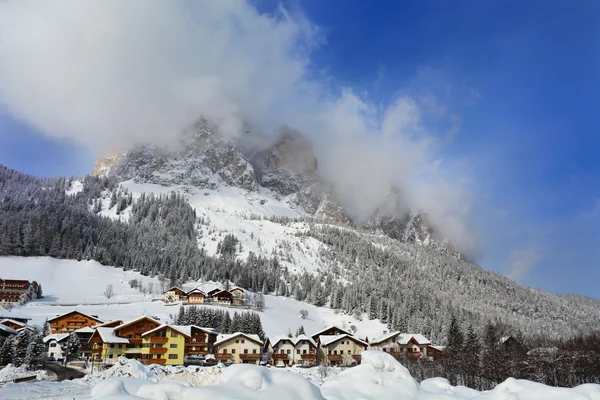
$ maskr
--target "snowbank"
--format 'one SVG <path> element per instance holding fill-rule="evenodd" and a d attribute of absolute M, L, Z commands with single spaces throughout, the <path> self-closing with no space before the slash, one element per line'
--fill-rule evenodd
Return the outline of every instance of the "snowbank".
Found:
<path fill-rule="evenodd" d="M 600 400 L 600 385 L 589 384 L 570 389 L 564 388 L 555 388 L 528 381 L 509 379 L 490 391 L 482 392 L 463 387 L 453 387 L 443 378 L 428 379 L 419 384 L 400 363 L 386 353 L 374 351 L 365 351 L 361 365 L 343 370 L 327 368 L 327 375 L 322 368 L 301 369 L 295 368 L 281 369 L 239 364 L 228 367 L 183 367 L 145 366 L 135 361 L 123 359 L 110 369 L 96 374 L 79 385 L 59 383 L 31 383 L 6 385 L 0 397 L 8 399 L 37 399 L 43 389 L 44 398 L 71 399 L 75 394 L 89 396 L 94 400 L 193 400 L 203 398 L 220 399 L 303 400 L 367 400 L 371 399 L 438 400 Z M 323 383 L 320 387 L 314 383 Z M 88 393 L 83 393 L 87 386 Z"/>
<path fill-rule="evenodd" d="M 43 370 L 32 371 L 28 370 L 24 367 L 16 367 L 11 364 L 9 364 L 0 370 L 0 382 L 6 382 L 11 381 L 15 379 L 20 378 L 32 376 L 36 376 L 36 380 L 44 380 L 47 376 L 47 372 Z"/>

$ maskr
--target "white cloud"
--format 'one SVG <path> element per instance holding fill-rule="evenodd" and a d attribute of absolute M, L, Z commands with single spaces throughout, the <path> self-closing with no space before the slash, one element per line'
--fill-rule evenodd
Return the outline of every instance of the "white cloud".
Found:
<path fill-rule="evenodd" d="M 542 250 L 540 244 L 531 244 L 512 251 L 507 261 L 507 269 L 508 273 L 507 276 L 511 279 L 518 281 L 526 279 L 531 270 L 538 264 L 542 257 Z"/>
<path fill-rule="evenodd" d="M 422 101 L 409 96 L 399 96 L 385 108 L 348 88 L 330 88 L 327 77 L 315 78 L 311 68 L 310 51 L 321 42 L 317 28 L 298 13 L 292 15 L 282 8 L 272 15 L 260 14 L 245 0 L 208 0 L 199 2 L 150 0 L 58 0 L 54 1 L 8 0 L 0 2 L 0 100 L 12 114 L 54 138 L 68 138 L 97 151 L 109 146 L 123 146 L 142 141 L 168 141 L 184 127 L 200 116 L 205 116 L 230 135 L 238 134 L 243 123 L 247 121 L 268 131 L 285 124 L 310 135 L 316 144 L 321 173 L 332 182 L 357 218 L 366 218 L 378 206 L 382 196 L 395 184 L 407 198 L 407 207 L 414 210 L 427 209 L 432 221 L 461 249 L 471 251 L 475 243 L 467 224 L 470 205 L 468 182 L 463 173 L 453 173 L 449 160 L 440 161 L 440 141 L 424 127 L 424 117 L 445 118 L 445 107 L 430 97 Z M 452 116 L 449 123 L 458 127 L 459 117 Z M 441 111 L 432 116 L 431 104 Z"/>

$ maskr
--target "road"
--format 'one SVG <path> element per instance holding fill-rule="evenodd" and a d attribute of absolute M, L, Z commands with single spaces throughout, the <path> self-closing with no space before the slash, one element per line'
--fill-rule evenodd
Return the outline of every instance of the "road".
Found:
<path fill-rule="evenodd" d="M 59 381 L 71 379 L 75 379 L 82 375 L 82 372 L 71 368 L 64 367 L 57 363 L 49 362 L 44 363 L 44 368 L 55 373 L 57 376 Z"/>

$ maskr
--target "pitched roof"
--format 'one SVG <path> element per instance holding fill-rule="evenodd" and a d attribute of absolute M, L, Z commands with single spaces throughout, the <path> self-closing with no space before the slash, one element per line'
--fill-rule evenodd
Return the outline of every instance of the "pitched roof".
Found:
<path fill-rule="evenodd" d="M 190 334 L 189 334 L 184 331 L 179 329 L 178 327 L 166 324 L 163 324 L 153 329 L 143 333 L 141 336 L 143 337 L 167 328 L 168 328 L 177 332 L 185 336 L 190 337 Z"/>
<path fill-rule="evenodd" d="M 88 327 L 85 327 L 78 329 L 73 332 L 75 333 L 92 333 L 96 330 L 94 328 Z"/>
<path fill-rule="evenodd" d="M 293 338 L 283 335 L 279 335 L 281 336 L 272 336 L 267 338 L 267 340 L 272 347 L 273 345 L 273 347 L 278 343 L 282 341 L 287 341 L 291 343 L 293 345 L 295 345 Z"/>
<path fill-rule="evenodd" d="M 23 323 L 7 318 L 0 320 L 0 324 L 8 323 L 12 323 L 18 325 L 22 327 L 25 327 L 26 325 L 27 324 Z"/>
<path fill-rule="evenodd" d="M 96 329 L 96 331 L 99 335 L 104 343 L 122 343 L 129 344 L 129 340 L 127 338 L 123 338 L 115 335 L 114 330 L 116 328 L 104 327 L 100 327 Z"/>
<path fill-rule="evenodd" d="M 294 344 L 296 345 L 300 342 L 303 341 L 307 341 L 311 343 L 314 347 L 317 347 L 317 345 L 315 341 L 310 337 L 307 336 L 303 334 L 299 335 L 293 340 L 295 340 Z"/>
<path fill-rule="evenodd" d="M 222 343 L 230 340 L 236 338 L 234 337 L 242 336 L 263 346 L 263 342 L 258 335 L 254 334 L 248 334 L 241 332 L 235 332 L 237 333 L 229 334 L 222 334 L 217 337 L 217 341 L 213 344 L 216 346 Z"/>
<path fill-rule="evenodd" d="M 190 294 L 194 294 L 196 293 L 201 294 L 205 296 L 206 296 L 206 293 L 203 291 L 197 288 L 195 288 L 191 290 L 185 295 L 189 296 Z"/>
<path fill-rule="evenodd" d="M 152 321 L 158 325 L 162 325 L 162 323 L 153 319 L 153 318 L 146 316 L 142 316 L 122 324 L 114 328 L 114 330 L 118 330 L 124 328 L 122 327 L 128 326 L 135 323 L 140 321 L 144 319 L 148 319 Z"/>
<path fill-rule="evenodd" d="M 2 331 L 9 334 L 13 334 L 16 335 L 17 333 L 17 331 L 5 325 L 0 324 L 0 331 Z"/>
<path fill-rule="evenodd" d="M 413 339 L 420 345 L 430 345 L 431 343 L 428 339 L 421 334 L 400 334 L 397 339 L 398 344 L 408 344 L 411 339 Z"/>
<path fill-rule="evenodd" d="M 312 334 L 311 337 L 320 336 L 322 336 L 321 333 L 325 332 L 331 329 L 336 329 L 344 334 L 346 334 L 350 335 L 351 333 L 334 325 L 332 325 L 323 329 Z"/>
<path fill-rule="evenodd" d="M 51 340 L 55 340 L 58 342 L 59 342 L 67 338 L 70 334 L 51 334 L 49 335 L 48 335 L 43 338 L 43 342 L 46 343 Z"/>
<path fill-rule="evenodd" d="M 186 292 L 184 290 L 180 288 L 175 286 L 176 287 L 172 287 L 164 291 L 163 294 L 170 291 L 174 290 L 178 290 L 184 293 Z"/>
<path fill-rule="evenodd" d="M 74 313 L 77 313 L 86 317 L 90 319 L 92 319 L 101 323 L 103 323 L 103 321 L 98 318 L 81 312 L 76 310 L 74 310 L 60 315 L 58 315 L 52 318 L 48 319 L 48 322 L 55 320 Z"/>
<path fill-rule="evenodd" d="M 213 334 L 217 335 L 218 331 L 217 330 L 213 328 L 201 327 L 194 325 L 170 325 L 173 327 L 179 330 L 180 331 L 185 332 L 185 334 L 191 337 L 192 336 L 191 332 L 192 328 L 196 328 L 205 332 L 209 334 Z"/>
<path fill-rule="evenodd" d="M 400 331 L 396 331 L 386 334 L 373 338 L 370 342 L 371 345 L 378 344 L 393 338 L 399 335 L 400 335 Z"/>
<path fill-rule="evenodd" d="M 347 334 L 342 334 L 340 335 L 321 335 L 319 336 L 319 340 L 322 346 L 327 346 L 340 340 L 347 338 L 354 341 L 364 345 L 367 346 L 369 344 L 351 335 Z"/>
<path fill-rule="evenodd" d="M 99 324 L 95 325 L 95 328 L 101 327 L 105 327 L 111 324 L 116 323 L 118 324 L 116 326 L 122 325 L 124 321 L 119 319 L 118 319 L 116 320 L 109 321 Z"/>

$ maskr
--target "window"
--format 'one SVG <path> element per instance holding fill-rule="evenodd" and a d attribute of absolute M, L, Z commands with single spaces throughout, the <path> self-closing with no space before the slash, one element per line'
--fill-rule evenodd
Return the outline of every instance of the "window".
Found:
<path fill-rule="evenodd" d="M 349 351 L 348 349 L 347 354 L 350 355 L 352 354 L 350 349 Z"/>
<path fill-rule="evenodd" d="M 114 348 L 114 344 L 111 343 L 110 346 L 110 348 Z"/>
<path fill-rule="evenodd" d="M 178 354 L 169 354 L 169 359 L 178 359 Z"/>
<path fill-rule="evenodd" d="M 291 350 L 289 349 L 287 349 L 287 354 L 290 355 L 291 354 Z"/>
<path fill-rule="evenodd" d="M 239 343 L 239 339 L 235 341 L 235 343 Z"/>
<path fill-rule="evenodd" d="M 333 353 L 335 355 L 337 355 L 337 350 L 334 350 Z"/>
<path fill-rule="evenodd" d="M 233 348 L 231 351 L 231 354 L 235 354 L 236 352 L 235 348 L 234 350 Z"/>
<path fill-rule="evenodd" d="M 243 339 L 242 338 L 241 343 L 245 343 L 245 340 Z"/>
<path fill-rule="evenodd" d="M 248 354 L 248 349 L 244 349 L 244 354 Z"/>
<path fill-rule="evenodd" d="M 112 354 L 113 353 L 109 354 L 109 358 L 113 358 L 115 356 Z"/>
<path fill-rule="evenodd" d="M 171 331 L 171 336 L 172 338 L 176 338 L 178 337 L 178 333 L 173 331 Z"/>
<path fill-rule="evenodd" d="M 223 349 L 222 353 L 225 354 L 227 354 L 227 349 Z"/>
<path fill-rule="evenodd" d="M 307 354 L 307 350 L 305 349 L 304 349 L 302 354 Z"/>
<path fill-rule="evenodd" d="M 280 354 L 284 354 L 284 350 L 282 348 L 280 351 Z"/>
<path fill-rule="evenodd" d="M 253 354 L 256 354 L 257 352 L 257 350 L 255 349 L 253 349 Z"/>
<path fill-rule="evenodd" d="M 52 343 L 51 342 L 50 347 L 56 347 L 56 343 Z"/>
<path fill-rule="evenodd" d="M 295 354 L 299 354 L 297 355 L 301 354 L 301 353 L 300 349 L 297 349 L 297 353 Z"/>
<path fill-rule="evenodd" d="M 171 344 L 170 343 L 170 348 L 177 348 L 177 344 L 175 343 Z"/>

